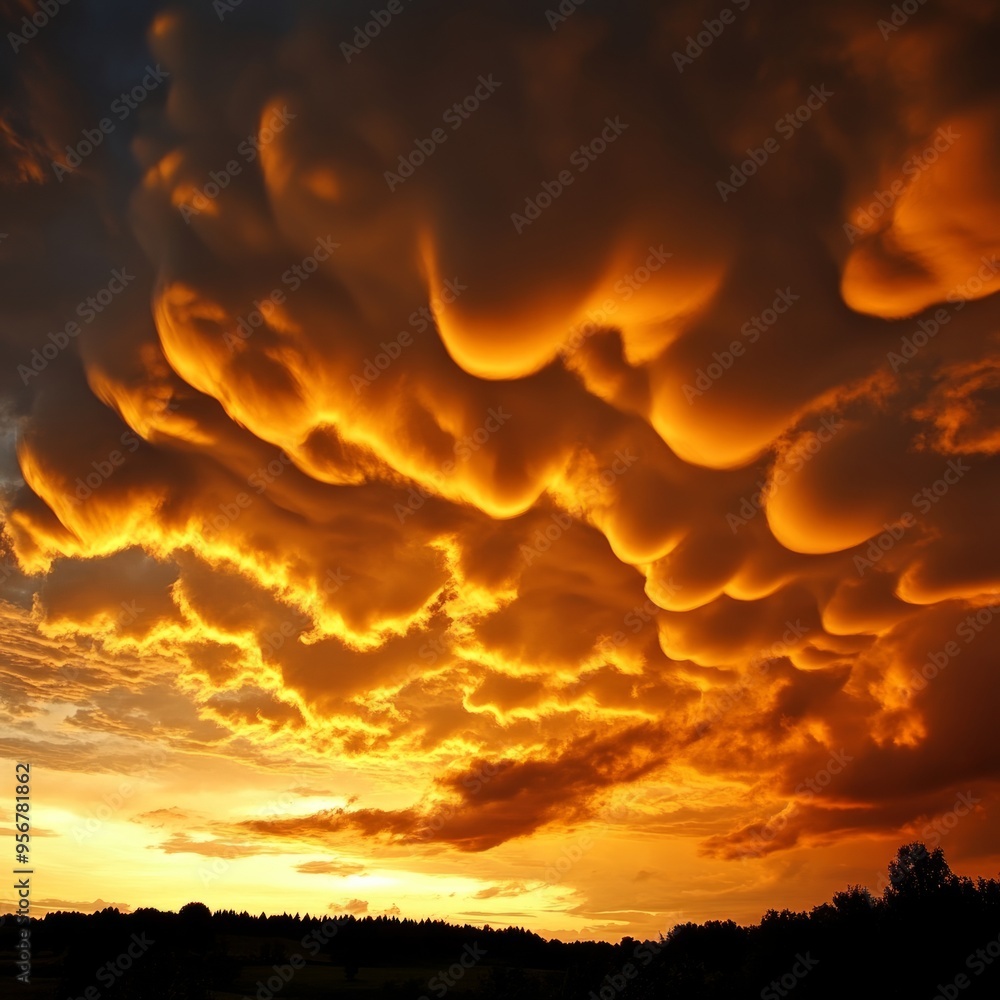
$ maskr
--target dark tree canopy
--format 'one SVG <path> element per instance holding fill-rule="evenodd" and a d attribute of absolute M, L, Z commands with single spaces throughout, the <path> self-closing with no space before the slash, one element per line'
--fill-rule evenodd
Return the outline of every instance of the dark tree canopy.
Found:
<path fill-rule="evenodd" d="M 177 914 L 144 908 L 128 914 L 111 908 L 92 914 L 53 912 L 31 922 L 37 989 L 31 996 L 65 1000 L 98 988 L 101 1000 L 207 1000 L 215 996 L 249 996 L 263 969 L 283 984 L 279 1000 L 318 996 L 355 996 L 361 987 L 369 1000 L 412 1000 L 449 990 L 470 1000 L 560 1000 L 594 996 L 616 1000 L 722 1000 L 749 998 L 916 1000 L 938 996 L 969 1000 L 1000 995 L 1000 880 L 981 878 L 974 882 L 953 873 L 941 850 L 910 842 L 900 847 L 888 866 L 889 884 L 880 896 L 861 885 L 850 885 L 808 911 L 768 910 L 756 925 L 742 926 L 729 919 L 678 923 L 653 941 L 624 937 L 619 944 L 549 940 L 519 927 L 494 928 L 387 916 L 250 915 L 188 902 Z M 94 970 L 130 954 L 134 957 L 111 979 L 96 981 Z M 0 926 L 0 947 L 12 953 L 17 927 L 12 921 Z M 310 970 L 298 981 L 297 967 Z"/>

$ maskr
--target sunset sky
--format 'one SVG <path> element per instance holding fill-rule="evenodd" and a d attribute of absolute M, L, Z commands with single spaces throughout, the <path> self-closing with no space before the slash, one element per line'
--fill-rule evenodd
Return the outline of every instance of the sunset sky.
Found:
<path fill-rule="evenodd" d="M 942 848 L 956 873 L 995 876 L 1000 870 L 1000 534 L 996 522 L 1000 489 L 1000 16 L 993 0 L 821 3 L 774 0 L 526 2 L 239 0 L 0 0 L 6 39 L 0 47 L 0 749 L 10 804 L 17 759 L 33 765 L 34 910 L 148 906 L 431 917 L 578 938 L 654 937 L 680 920 L 757 920 L 768 907 L 810 908 L 853 882 L 881 891 L 888 861 L 907 840 Z"/>

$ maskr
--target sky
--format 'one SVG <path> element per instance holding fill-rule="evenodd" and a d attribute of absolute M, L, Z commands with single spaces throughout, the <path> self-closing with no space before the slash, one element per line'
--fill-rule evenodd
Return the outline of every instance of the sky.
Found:
<path fill-rule="evenodd" d="M 896 847 L 914 839 L 942 849 L 958 874 L 998 874 L 1000 532 L 996 531 L 1000 388 L 1000 123 L 997 9 L 990 0 L 818 3 L 501 2 L 18 2 L 2 0 L 6 40 L 0 47 L 0 757 L 32 764 L 33 910 L 207 906 L 256 912 L 384 914 L 526 928 L 563 939 L 654 937 L 681 920 L 758 920 L 766 908 L 810 908 L 852 883 L 880 891 Z"/>

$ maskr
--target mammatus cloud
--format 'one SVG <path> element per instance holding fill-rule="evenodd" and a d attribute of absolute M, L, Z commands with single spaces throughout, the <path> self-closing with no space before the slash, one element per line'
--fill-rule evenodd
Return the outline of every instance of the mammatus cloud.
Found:
<path fill-rule="evenodd" d="M 633 794 L 632 828 L 693 841 L 709 859 L 765 855 L 920 827 L 969 787 L 991 802 L 1000 768 L 992 739 L 999 553 L 995 528 L 1000 240 L 995 11 L 974 0 L 937 4 L 886 30 L 884 5 L 738 5 L 716 33 L 717 4 L 586 6 L 554 24 L 533 4 L 409 6 L 373 29 L 365 4 L 268 6 L 247 1 L 220 14 L 199 4 L 149 4 L 146 51 L 121 27 L 137 55 L 81 94 L 56 22 L 7 60 L 14 89 L 0 111 L 5 410 L 9 436 L 4 507 L 11 685 L 2 710 L 17 740 L 35 739 L 36 716 L 55 701 L 77 705 L 50 759 L 101 768 L 83 735 L 159 741 L 216 759 L 342 761 L 385 785 L 340 802 L 232 816 L 209 842 L 174 831 L 157 849 L 235 859 L 259 842 L 323 849 L 360 840 L 423 855 L 474 853 L 595 819 L 612 793 Z M 134 86 L 144 93 L 110 132 L 99 124 Z M 357 875 L 337 862 L 307 861 L 299 873 Z M 104 137 L 72 167 L 95 126 Z M 67 31 L 92 15 L 64 10 Z"/>

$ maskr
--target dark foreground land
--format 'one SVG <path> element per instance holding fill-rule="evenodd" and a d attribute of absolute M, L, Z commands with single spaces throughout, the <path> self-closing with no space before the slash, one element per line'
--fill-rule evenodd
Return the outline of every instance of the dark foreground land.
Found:
<path fill-rule="evenodd" d="M 452 996 L 496 1000 L 703 1000 L 845 998 L 892 1000 L 952 1000 L 1000 996 L 1000 880 L 955 877 L 939 849 L 930 853 L 921 843 L 900 848 L 880 898 L 855 885 L 809 912 L 768 911 L 757 926 L 741 927 L 731 921 L 678 925 L 654 942 L 625 939 L 619 943 L 547 941 L 520 928 L 495 929 L 384 917 L 254 916 L 189 904 L 176 913 L 145 909 L 126 914 L 110 909 L 94 914 L 54 913 L 30 922 L 31 982 L 17 981 L 16 949 L 24 926 L 8 915 L 0 928 L 2 997 L 68 1000 L 317 1000 L 340 997 L 419 1000 Z"/>

